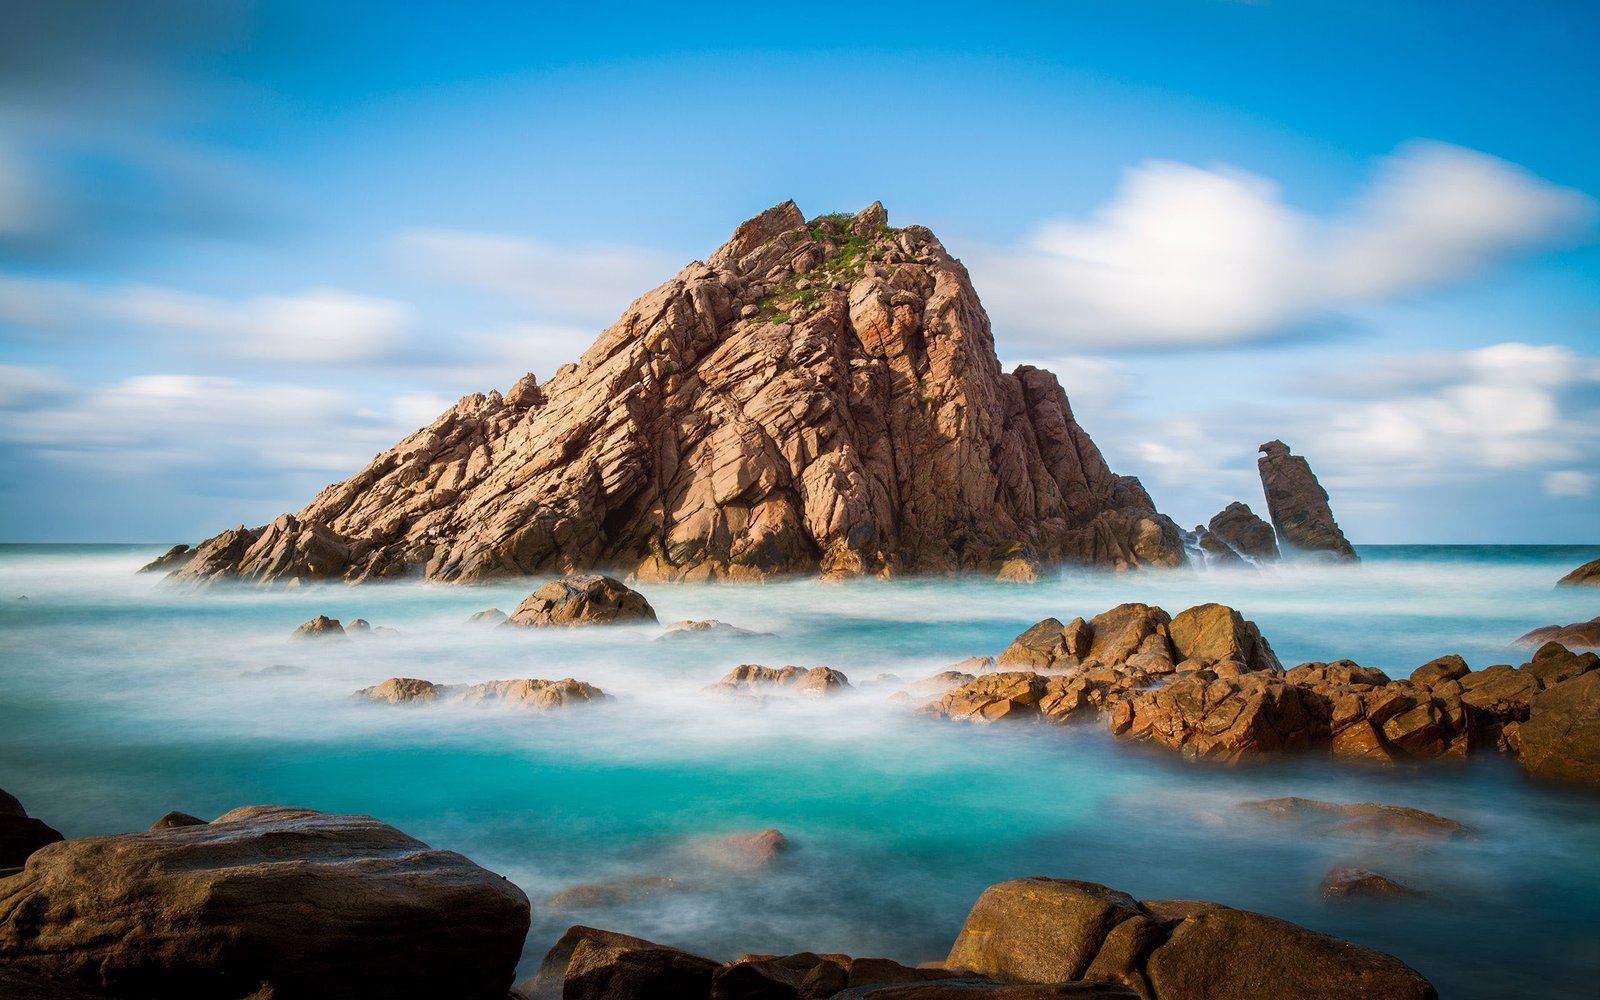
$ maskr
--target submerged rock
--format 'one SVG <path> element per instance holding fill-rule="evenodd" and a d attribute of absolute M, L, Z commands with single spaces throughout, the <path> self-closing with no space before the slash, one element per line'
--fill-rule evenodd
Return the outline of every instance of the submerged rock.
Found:
<path fill-rule="evenodd" d="M 1032 876 L 989 886 L 976 901 L 943 965 L 1004 982 L 1048 984 L 1090 979 L 1118 983 L 1151 1000 L 1347 1000 L 1355 996 L 1387 1000 L 1437 1000 L 1436 991 L 1421 975 L 1389 955 L 1260 914 L 1197 901 L 1137 901 L 1128 894 L 1094 883 Z"/>
<path fill-rule="evenodd" d="M 1272 523 L 1280 539 L 1294 548 L 1305 552 L 1326 553 L 1336 558 L 1355 561 L 1359 558 L 1334 519 L 1326 493 L 1303 457 L 1293 455 L 1283 442 L 1274 440 L 1261 445 L 1258 465 Z"/>
<path fill-rule="evenodd" d="M 47 845 L 63 840 L 62 834 L 38 819 L 30 817 L 20 801 L 0 788 L 0 875 L 7 869 L 20 868 L 35 851 Z"/>
<path fill-rule="evenodd" d="M 429 702 L 437 701 L 444 687 L 423 679 L 392 677 L 382 682 L 356 692 L 356 697 L 371 701 L 394 704 Z"/>
<path fill-rule="evenodd" d="M 354 697 L 389 704 L 433 703 L 446 700 L 474 704 L 502 704 L 543 711 L 602 701 L 609 697 L 597 687 L 570 677 L 559 680 L 529 679 L 500 680 L 468 685 L 441 685 L 417 678 L 390 678 L 380 684 L 357 691 Z"/>
<path fill-rule="evenodd" d="M 684 620 L 668 625 L 658 640 L 675 640 L 689 638 L 725 638 L 748 637 L 760 634 L 756 632 L 713 619 L 707 620 Z"/>
<path fill-rule="evenodd" d="M 490 608 L 476 613 L 468 617 L 467 624 L 497 625 L 506 621 L 509 616 L 498 608 Z"/>
<path fill-rule="evenodd" d="M 1321 894 L 1326 898 L 1390 898 L 1416 896 L 1415 891 L 1378 872 L 1354 866 L 1335 866 L 1327 872 L 1320 885 Z"/>
<path fill-rule="evenodd" d="M 470 394 L 345 481 L 328 487 L 300 511 L 242 537 L 209 539 L 181 574 L 188 579 L 382 578 L 407 575 L 462 582 L 605 566 L 646 579 L 758 579 L 780 574 L 860 575 L 1005 571 L 1012 577 L 1064 562 L 1116 567 L 1180 565 L 1185 557 L 1177 525 L 1162 516 L 1136 478 L 1115 475 L 1075 418 L 1055 375 L 1030 366 L 1001 371 L 987 318 L 966 270 L 927 229 L 823 216 L 807 221 L 790 201 L 744 222 L 724 246 L 635 301 L 582 355 L 541 385 L 529 375 L 506 393 Z"/>
<path fill-rule="evenodd" d="M 588 883 L 571 887 L 552 896 L 544 905 L 547 910 L 557 912 L 608 907 L 650 898 L 681 887 L 674 878 L 659 876 L 635 876 L 594 883 Z"/>
<path fill-rule="evenodd" d="M 613 578 L 596 573 L 565 577 L 542 586 L 521 602 L 503 624 L 510 626 L 527 627 L 591 624 L 613 624 L 640 621 L 656 622 L 655 612 L 643 595 Z"/>
<path fill-rule="evenodd" d="M 1472 831 L 1459 822 L 1417 808 L 1373 803 L 1339 803 L 1296 797 L 1280 798 L 1239 803 L 1238 808 L 1253 811 L 1272 818 L 1296 821 L 1328 833 L 1384 836 L 1460 838 L 1470 836 Z"/>
<path fill-rule="evenodd" d="M 372 818 L 274 806 L 252 806 L 231 811 L 209 824 L 65 841 L 37 854 L 21 874 L 0 881 L 0 963 L 124 994 L 235 999 L 269 989 L 274 997 L 364 998 L 375 996 L 429 1000 L 442 996 L 503 1000 L 510 985 L 529 923 L 529 901 L 513 884 L 452 852 L 436 850 Z"/>
<path fill-rule="evenodd" d="M 1600 557 L 1576 568 L 1561 578 L 1558 582 L 1557 586 L 1600 586 Z"/>

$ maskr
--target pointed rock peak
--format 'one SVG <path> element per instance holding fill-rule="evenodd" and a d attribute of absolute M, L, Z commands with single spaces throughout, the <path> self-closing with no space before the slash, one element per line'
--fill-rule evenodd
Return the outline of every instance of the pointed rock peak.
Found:
<path fill-rule="evenodd" d="M 1259 446 L 1258 451 L 1270 457 L 1288 456 L 1291 452 L 1290 448 L 1280 440 L 1272 440 Z"/>
<path fill-rule="evenodd" d="M 735 230 L 728 242 L 712 254 L 707 262 L 713 266 L 719 266 L 736 260 L 782 233 L 805 225 L 805 218 L 792 199 L 764 211 L 740 224 Z"/>
<path fill-rule="evenodd" d="M 865 208 L 854 217 L 851 224 L 852 231 L 858 235 L 873 235 L 881 228 L 887 226 L 888 222 L 887 212 L 880 201 L 875 201 Z"/>
<path fill-rule="evenodd" d="M 546 400 L 545 396 L 534 374 L 527 373 L 513 385 L 505 397 L 505 401 L 511 406 L 522 408 L 543 405 Z"/>

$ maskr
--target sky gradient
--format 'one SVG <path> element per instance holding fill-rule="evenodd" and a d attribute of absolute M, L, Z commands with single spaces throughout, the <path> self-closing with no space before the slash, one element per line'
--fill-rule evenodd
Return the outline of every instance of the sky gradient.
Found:
<path fill-rule="evenodd" d="M 1141 477 L 1160 508 L 1187 527 L 1238 498 L 1261 508 L 1254 448 L 1276 436 L 1311 459 L 1350 538 L 1359 542 L 1598 542 L 1600 502 L 1600 140 L 1594 131 L 1600 10 L 1594 3 L 1474 3 L 1128 0 L 1116 4 L 701 6 L 691 14 L 612 6 L 600 13 L 495 5 L 156 2 L 140 4 L 10 3 L 0 49 L 0 541 L 187 541 L 296 508 L 467 392 L 500 388 L 573 359 L 632 299 L 714 249 L 741 219 L 788 197 L 810 215 L 885 202 L 893 224 L 927 224 L 969 268 L 993 320 L 1001 361 L 1050 366 L 1115 470 Z"/>

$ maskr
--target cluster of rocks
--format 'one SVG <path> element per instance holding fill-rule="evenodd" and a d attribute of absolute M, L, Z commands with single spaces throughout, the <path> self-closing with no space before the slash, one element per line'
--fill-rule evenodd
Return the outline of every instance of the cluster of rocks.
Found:
<path fill-rule="evenodd" d="M 1046 619 L 1022 633 L 999 657 L 993 673 L 967 674 L 958 669 L 938 675 L 939 691 L 923 710 L 940 717 L 978 721 L 1023 718 L 1065 722 L 1092 713 L 1102 714 L 1115 734 L 1164 746 L 1192 757 L 1228 761 L 1259 753 L 1311 751 L 1375 761 L 1463 756 L 1482 749 L 1515 754 L 1533 775 L 1600 785 L 1600 655 L 1574 652 L 1555 642 L 1546 643 L 1520 668 L 1505 663 L 1473 672 L 1459 656 L 1440 657 L 1399 680 L 1348 660 L 1306 663 L 1284 670 L 1257 627 L 1233 609 L 1212 603 L 1188 609 L 1175 617 L 1147 604 L 1124 604 L 1089 621 Z"/>
<path fill-rule="evenodd" d="M 1032 876 L 992 885 L 979 896 L 944 961 L 914 968 L 886 959 L 833 954 L 745 955 L 727 963 L 616 932 L 573 926 L 547 955 L 537 976 L 516 988 L 526 1000 L 636 1000 L 665 997 L 717 1000 L 809 1000 L 813 998 L 896 1000 L 1037 1000 L 1057 996 L 1088 1000 L 1274 1000 L 1291 995 L 1306 1000 L 1382 997 L 1386 1000 L 1434 1000 L 1438 994 L 1423 976 L 1393 957 L 1268 916 L 1196 900 L 1137 900 L 1121 891 L 1090 882 Z"/>
<path fill-rule="evenodd" d="M 753 664 L 742 664 L 732 670 L 710 689 L 716 693 L 760 696 L 768 693 L 820 696 L 825 696 L 852 690 L 848 678 L 840 671 L 824 666 L 809 668 L 793 665 L 776 668 Z"/>
<path fill-rule="evenodd" d="M 542 711 L 596 703 L 610 697 L 593 685 L 570 677 L 559 680 L 529 679 L 498 680 L 466 685 L 441 685 L 423 679 L 392 677 L 383 682 L 357 691 L 355 697 L 369 701 L 393 705 L 435 703 L 449 701 L 471 704 L 506 705 Z"/>
<path fill-rule="evenodd" d="M 327 487 L 303 509 L 259 528 L 232 528 L 151 566 L 190 581 L 369 580 L 408 575 L 461 582 L 605 566 L 650 579 L 757 579 L 776 574 L 862 575 L 973 571 L 1026 579 L 1042 566 L 1069 563 L 1120 567 L 1181 565 L 1186 557 L 1178 526 L 1159 512 L 1136 478 L 1115 475 L 1077 421 L 1054 374 L 1034 367 L 1001 370 L 988 320 L 966 270 L 925 227 L 892 228 L 882 207 L 807 220 L 790 201 L 745 221 L 724 246 L 636 301 L 581 357 L 542 384 L 530 373 L 507 391 L 468 396 L 345 481 Z"/>
<path fill-rule="evenodd" d="M 1293 455 L 1285 443 L 1275 440 L 1261 445 L 1258 466 L 1271 524 L 1259 517 L 1244 502 L 1232 502 L 1206 524 L 1185 533 L 1185 541 L 1205 564 L 1222 566 L 1269 563 L 1289 553 L 1356 562 L 1359 558 L 1334 519 L 1326 493 L 1304 457 Z"/>

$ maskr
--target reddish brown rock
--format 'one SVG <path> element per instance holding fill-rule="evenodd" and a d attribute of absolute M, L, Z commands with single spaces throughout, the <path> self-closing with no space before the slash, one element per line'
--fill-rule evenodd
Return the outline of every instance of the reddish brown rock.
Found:
<path fill-rule="evenodd" d="M 1249 671 L 1282 671 L 1281 664 L 1254 622 L 1245 620 L 1235 609 L 1213 603 L 1189 608 L 1171 620 L 1169 631 L 1174 658 L 1178 660 L 1231 661 L 1242 663 Z"/>
<path fill-rule="evenodd" d="M 64 841 L 35 853 L 21 874 L 0 880 L 0 964 L 103 988 L 119 995 L 177 997 L 435 998 L 442 996 L 504 1000 L 530 923 L 528 900 L 513 884 L 452 852 L 436 850 L 370 817 L 326 814 L 305 809 L 259 806 L 233 810 L 208 824 Z"/>
<path fill-rule="evenodd" d="M 1532 630 L 1514 640 L 1513 645 L 1524 646 L 1540 646 L 1549 642 L 1556 642 L 1572 650 L 1600 650 L 1600 616 L 1585 622 L 1575 623 L 1563 626 L 1551 625 Z"/>
<path fill-rule="evenodd" d="M 1532 698 L 1528 719 L 1520 725 L 1520 742 L 1524 767 L 1535 777 L 1600 788 L 1600 671 L 1591 670 L 1577 677 L 1556 684 Z"/>
<path fill-rule="evenodd" d="M 1595 559 L 1578 567 L 1558 580 L 1558 586 L 1600 586 L 1600 559 Z"/>
<path fill-rule="evenodd" d="M 1036 877 L 1004 882 L 986 889 L 973 907 L 944 965 L 1003 982 L 1045 984 L 1092 978 L 1108 980 L 1150 1000 L 1281 1000 L 1285 997 L 1334 1000 L 1362 997 L 1389 1000 L 1436 1000 L 1438 994 L 1423 977 L 1391 956 L 1263 915 L 1199 901 L 1137 901 L 1127 894 L 1093 883 Z"/>
<path fill-rule="evenodd" d="M 1410 680 L 1415 684 L 1428 688 L 1450 681 L 1459 681 L 1470 673 L 1470 669 L 1463 658 L 1458 655 L 1452 654 L 1438 658 L 1420 666 L 1411 673 Z"/>
<path fill-rule="evenodd" d="M 851 689 L 848 679 L 842 672 L 828 667 L 807 668 L 793 665 L 777 668 L 766 667 L 758 664 L 742 664 L 721 679 L 713 689 L 731 693 L 760 694 L 770 692 L 818 696 L 838 694 Z"/>
<path fill-rule="evenodd" d="M 516 627 L 533 627 L 656 622 L 655 612 L 643 595 L 613 578 L 598 574 L 585 574 L 565 577 L 545 584 L 523 600 L 502 625 Z"/>
<path fill-rule="evenodd" d="M 1184 676 L 1163 688 L 1129 693 L 1125 710 L 1119 706 L 1112 719 L 1113 731 L 1131 738 L 1152 741 L 1195 758 L 1232 762 L 1246 755 L 1273 752 L 1299 752 L 1327 746 L 1330 736 L 1328 703 L 1309 689 L 1290 684 L 1269 673 L 1247 673 L 1226 679 L 1206 670 Z"/>
<path fill-rule="evenodd" d="M 1245 503 L 1234 501 L 1209 520 L 1207 527 L 1211 535 L 1241 557 L 1246 557 L 1257 562 L 1273 561 L 1280 557 L 1275 533 L 1271 525 L 1257 515 Z"/>
<path fill-rule="evenodd" d="M 998 657 L 997 666 L 1033 670 L 1044 670 L 1074 666 L 1088 655 L 1092 642 L 1092 630 L 1082 618 L 1075 618 L 1065 626 L 1054 617 L 1042 620 L 1019 635 Z"/>
<path fill-rule="evenodd" d="M 930 714 L 952 719 L 987 723 L 1005 720 L 1026 720 L 1038 718 L 1040 700 L 1045 697 L 1047 679 L 1033 672 L 1003 671 L 980 676 L 969 682 L 946 692 L 924 709 Z"/>
<path fill-rule="evenodd" d="M 1148 654 L 1166 660 L 1169 665 L 1182 657 L 1174 657 L 1169 631 L 1170 616 L 1161 608 L 1139 603 L 1127 603 L 1096 616 L 1088 624 L 1093 637 L 1087 657 L 1107 666 L 1125 664 L 1136 654 Z"/>
<path fill-rule="evenodd" d="M 1544 688 L 1600 668 L 1600 654 L 1590 651 L 1576 654 L 1557 642 L 1547 642 L 1534 653 L 1529 663 L 1523 665 L 1522 670 L 1536 677 Z"/>
<path fill-rule="evenodd" d="M 1355 561 L 1359 558 L 1333 518 L 1326 491 L 1320 485 L 1305 458 L 1293 455 L 1283 442 L 1274 440 L 1261 445 L 1258 465 L 1272 523 L 1280 540 L 1290 547 L 1306 552 L 1326 553 L 1336 558 Z"/>
<path fill-rule="evenodd" d="M 1076 420 L 1054 374 L 1027 366 L 1001 371 L 988 321 L 965 269 L 924 227 L 889 228 L 873 210 L 853 220 L 823 217 L 808 222 L 787 202 L 741 225 L 727 244 L 637 300 L 581 357 L 542 384 L 525 377 L 509 393 L 472 394 L 297 512 L 263 529 L 233 531 L 206 541 L 178 576 L 190 580 L 332 578 L 356 581 L 407 575 L 461 581 L 610 567 L 645 578 L 749 579 L 789 573 L 843 575 L 996 571 L 1020 558 L 1032 568 L 1070 562 L 1115 567 L 1182 564 L 1180 533 L 1133 478 L 1115 476 Z"/>
<path fill-rule="evenodd" d="M 346 632 L 339 620 L 332 619 L 324 615 L 317 616 L 297 627 L 292 634 L 292 638 L 301 639 L 328 638 L 346 638 Z"/>

